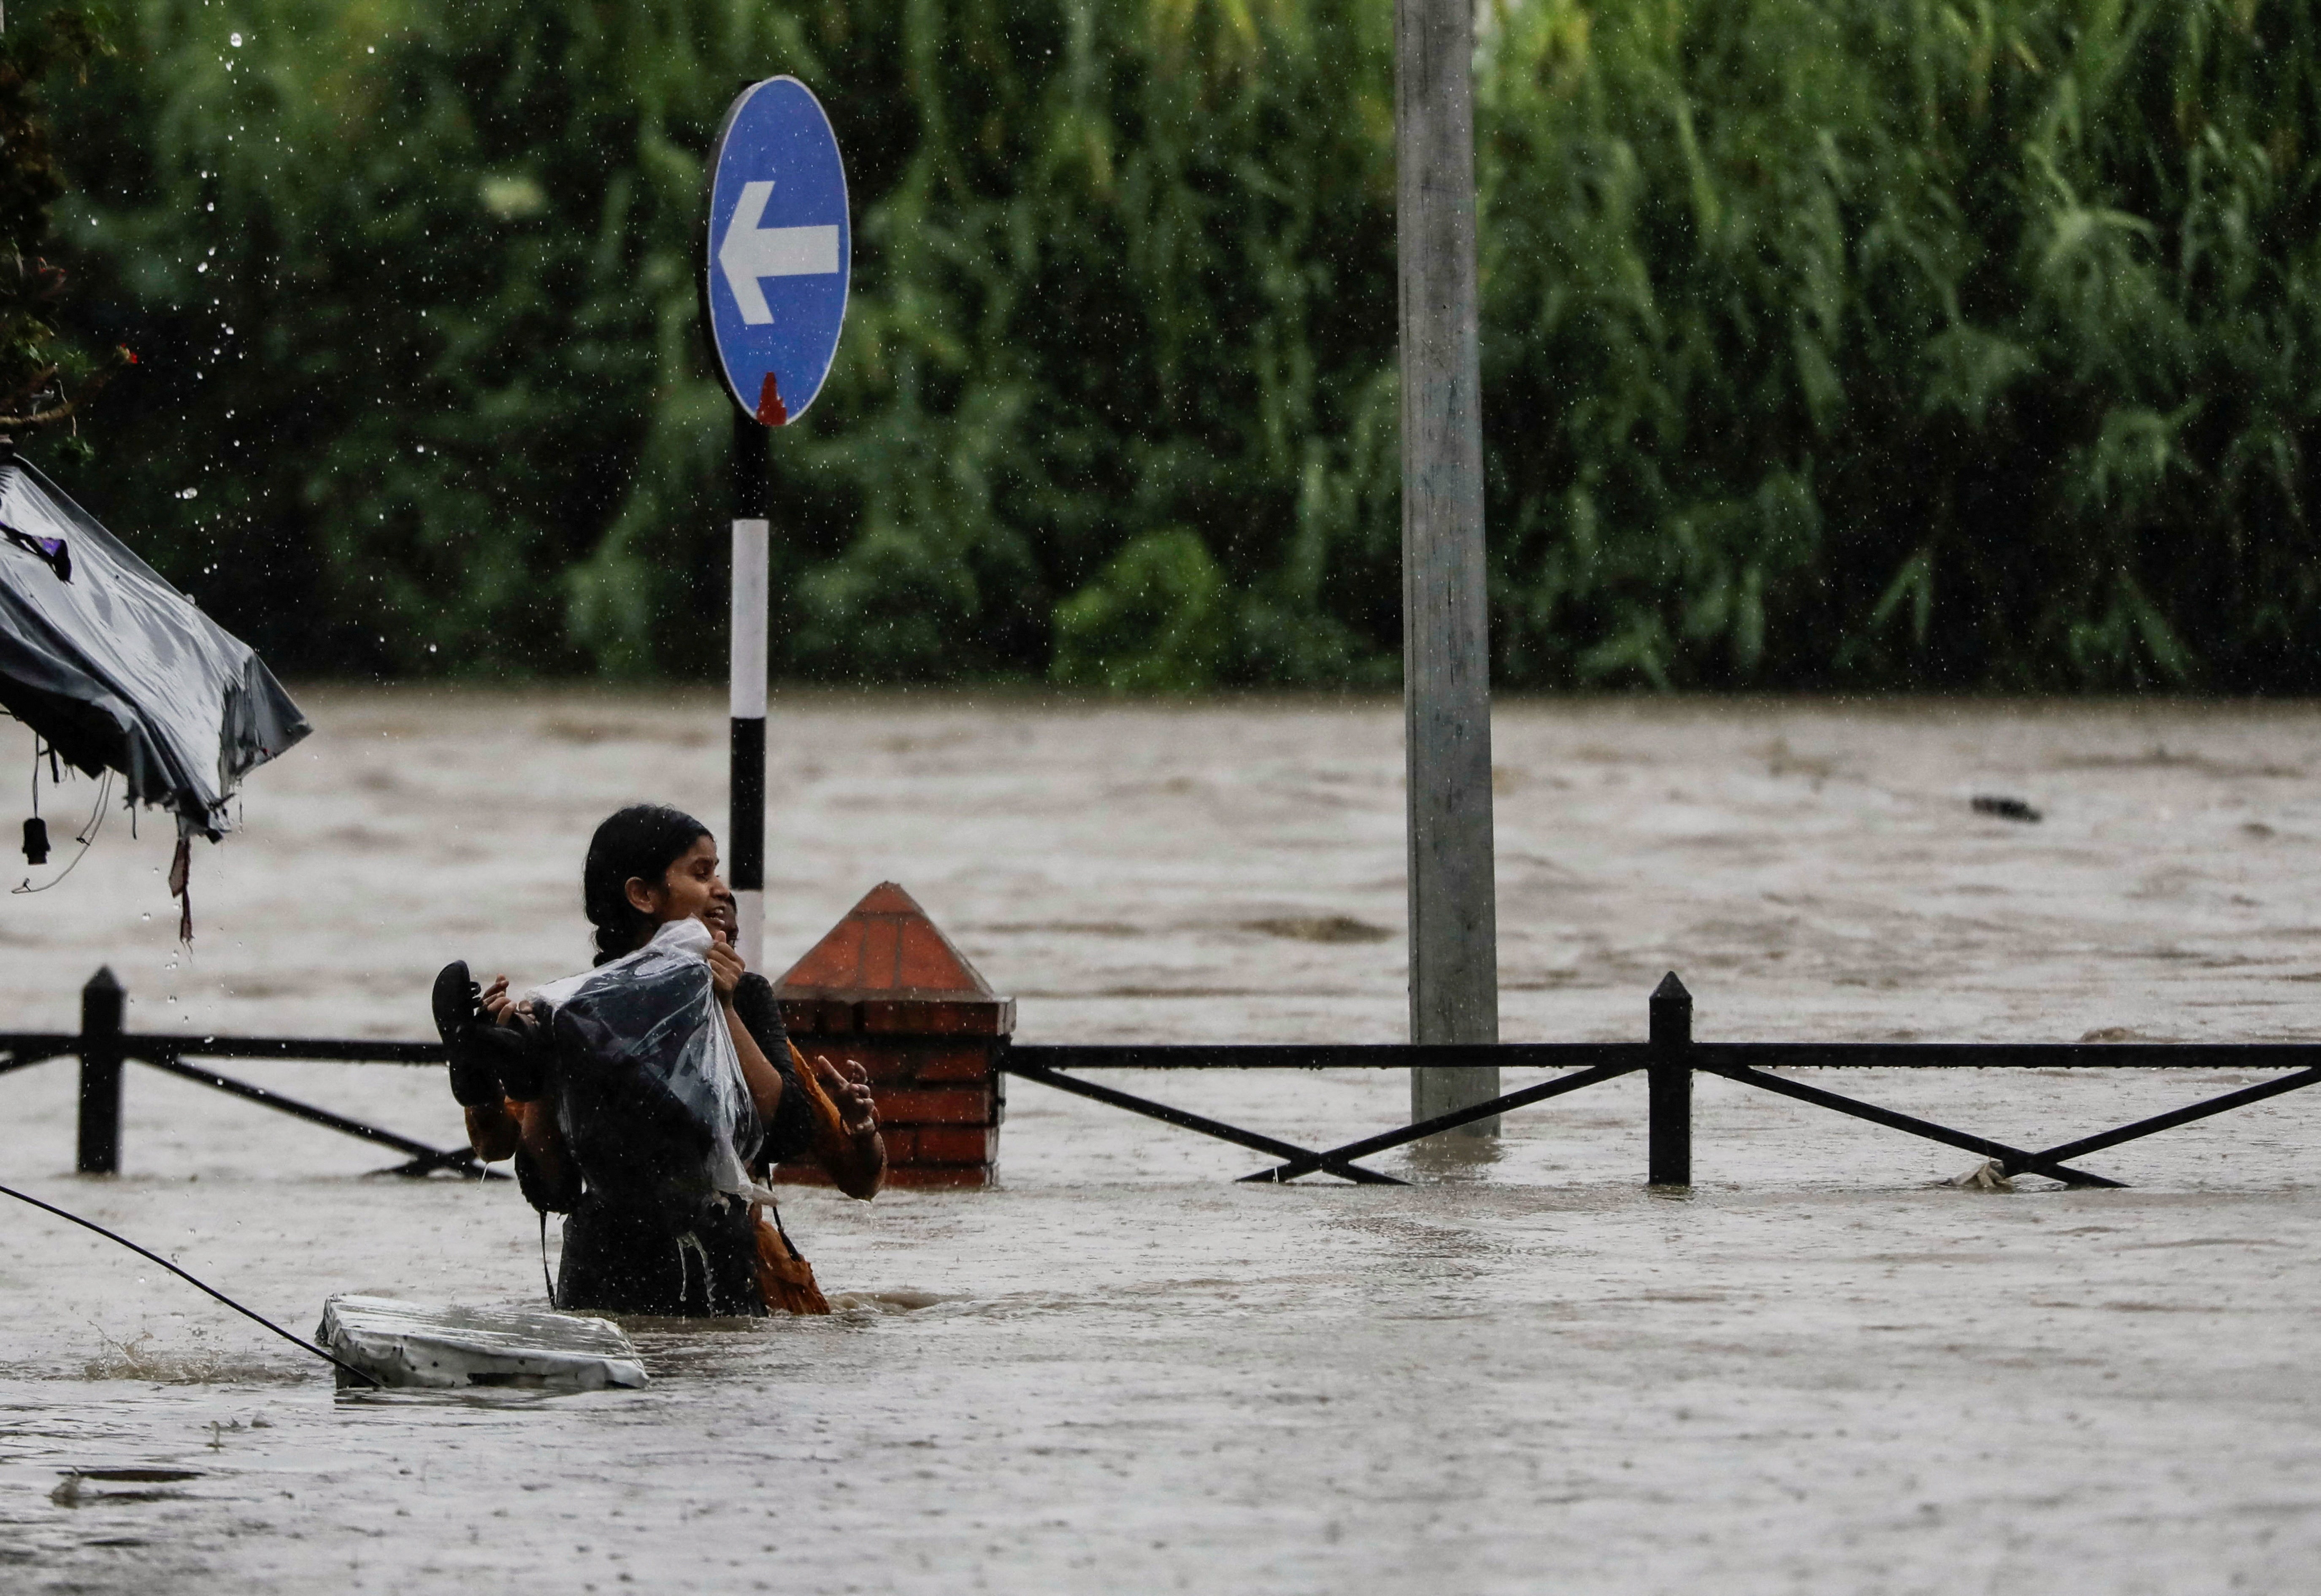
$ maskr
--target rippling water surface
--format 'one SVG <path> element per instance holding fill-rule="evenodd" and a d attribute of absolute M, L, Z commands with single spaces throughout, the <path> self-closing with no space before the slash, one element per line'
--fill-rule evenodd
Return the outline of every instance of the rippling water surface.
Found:
<path fill-rule="evenodd" d="M 0 1588 L 12 1591 L 520 1589 L 1958 1591 L 2041 1587 L 2169 1593 L 2299 1588 L 2321 1547 L 2321 1404 L 2300 1353 L 2318 1306 L 2315 1102 L 2297 1095 L 2089 1160 L 2131 1190 L 1980 1195 L 1935 1187 L 1971 1158 L 1704 1080 L 1692 1196 L 1643 1191 L 1642 1087 L 1625 1081 L 1516 1115 L 1480 1157 L 1388 1156 L 1410 1189 L 1237 1186 L 1247 1154 L 1015 1082 L 997 1191 L 796 1196 L 787 1215 L 841 1310 L 826 1321 L 633 1327 L 656 1381 L 642 1393 L 338 1396 L 302 1355 L 125 1253 L 26 1209 L 0 1223 Z M 2312 1039 L 2321 716 L 2308 710 L 1556 703 L 1503 707 L 1496 725 L 1505 1032 L 1511 1039 L 1636 1037 L 1652 983 L 1680 969 L 1705 1037 Z M 777 704 L 769 958 L 787 962 L 878 880 L 900 880 L 1020 1008 L 1023 1039 L 1392 1039 L 1401 1028 L 1401 799 L 1396 705 L 1261 702 L 1121 711 L 985 698 L 807 697 Z M 722 823 L 724 725 L 713 699 L 318 691 L 314 740 L 250 783 L 246 833 L 196 859 L 194 953 L 172 950 L 165 827 L 106 837 L 65 887 L 0 908 L 10 1026 L 70 1028 L 87 972 L 110 962 L 141 1028 L 416 1036 L 432 969 L 455 954 L 528 982 L 586 962 L 575 876 L 587 829 L 619 801 L 667 798 Z M 540 1300 L 536 1229 L 509 1186 L 374 1179 L 375 1150 L 131 1066 L 121 1179 L 72 1177 L 73 1067 L 61 1062 L 0 1077 L 0 1178 L 117 1226 L 303 1331 L 334 1290 L 487 1304 Z M 2055 1142 L 2241 1083 L 2207 1072 L 1819 1077 L 1823 1083 L 2010 1140 Z M 1118 1077 L 1120 1084 L 1304 1143 L 1346 1141 L 1402 1117 L 1400 1076 Z M 250 1063 L 243 1076 L 440 1144 L 458 1139 L 458 1114 L 432 1071 Z M 2028 799 L 2036 825 L 1975 815 L 1981 792 Z"/>

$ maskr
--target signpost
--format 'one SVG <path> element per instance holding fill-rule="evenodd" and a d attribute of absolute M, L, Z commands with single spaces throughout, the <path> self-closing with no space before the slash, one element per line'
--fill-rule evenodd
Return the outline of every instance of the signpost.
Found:
<path fill-rule="evenodd" d="M 735 403 L 730 702 L 732 752 L 727 869 L 740 910 L 738 949 L 752 970 L 762 961 L 769 529 L 765 430 L 796 422 L 817 397 L 832 366 L 845 314 L 851 275 L 851 223 L 842 160 L 828 118 L 813 93 L 793 77 L 776 77 L 747 87 L 730 105 L 713 148 L 703 290 L 704 317 L 720 374 Z"/>
<path fill-rule="evenodd" d="M 1397 144 L 1411 1042 L 1417 1044 L 1490 1044 L 1498 1041 L 1488 631 L 1480 431 L 1472 96 L 1472 0 L 1397 0 Z M 1411 1111 L 1415 1122 L 1488 1100 L 1498 1094 L 1496 1065 L 1414 1067 Z M 1497 1119 L 1477 1121 L 1465 1135 L 1496 1135 Z"/>

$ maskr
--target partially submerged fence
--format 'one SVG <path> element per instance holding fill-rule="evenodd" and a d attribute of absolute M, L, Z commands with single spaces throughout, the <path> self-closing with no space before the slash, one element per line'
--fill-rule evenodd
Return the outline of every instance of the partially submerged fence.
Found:
<path fill-rule="evenodd" d="M 1692 998 L 1674 972 L 1650 996 L 1647 1040 L 1629 1043 L 1474 1045 L 1015 1046 L 1001 1061 L 1007 1072 L 1259 1151 L 1281 1161 L 1240 1179 L 1279 1182 L 1320 1171 L 1361 1183 L 1401 1183 L 1354 1161 L 1643 1071 L 1648 1081 L 1647 1184 L 1670 1188 L 1691 1185 L 1693 1076 L 1709 1074 L 1980 1155 L 2007 1175 L 2033 1172 L 2076 1186 L 2120 1186 L 2123 1181 L 2077 1167 L 2068 1161 L 2321 1082 L 2321 1044 L 1701 1043 L 1692 1037 Z M 1557 1069 L 1565 1072 L 1477 1105 L 1326 1149 L 1301 1147 L 1079 1078 L 1067 1072 L 1097 1069 L 1311 1069 L 1479 1064 L 1508 1069 Z M 2043 1148 L 2023 1148 L 1773 1073 L 1780 1069 L 2115 1069 L 2125 1068 L 2283 1070 L 2276 1078 L 2103 1132 Z"/>
<path fill-rule="evenodd" d="M 1320 1172 L 1363 1185 L 1407 1183 L 1356 1161 L 1642 1072 L 1648 1081 L 1647 1184 L 1678 1188 L 1691 1184 L 1693 1076 L 1707 1073 L 1981 1156 L 2006 1174 L 2041 1174 L 2074 1186 L 2122 1186 L 2122 1181 L 2077 1166 L 2088 1155 L 2321 1082 L 2321 1044 L 1703 1043 L 1692 1038 L 1692 997 L 1672 972 L 1652 995 L 1643 1042 L 1431 1046 L 1399 1044 L 1014 1044 L 1000 1037 L 991 1061 L 1000 1072 L 1256 1151 L 1278 1162 L 1240 1179 L 1273 1183 Z M 264 1059 L 440 1065 L 444 1050 L 436 1043 L 127 1033 L 123 1026 L 123 991 L 109 970 L 100 970 L 84 990 L 80 1032 L 0 1034 L 0 1075 L 61 1056 L 81 1061 L 77 1168 L 87 1174 L 119 1171 L 123 1065 L 129 1061 L 402 1153 L 406 1161 L 380 1172 L 418 1176 L 444 1169 L 469 1178 L 492 1178 L 468 1148 L 442 1149 L 227 1076 L 190 1060 Z M 2122 1068 L 2278 1070 L 2274 1078 L 2094 1135 L 2038 1149 L 2017 1146 L 1808 1084 L 1775 1070 Z M 1309 1148 L 1084 1079 L 1084 1071 L 1401 1069 L 1461 1064 L 1561 1071 L 1552 1078 L 1460 1110 L 1325 1149 Z"/>
<path fill-rule="evenodd" d="M 478 1162 L 469 1147 L 441 1148 L 221 1073 L 191 1060 L 251 1059 L 402 1064 L 442 1064 L 445 1052 L 440 1044 L 335 1038 L 262 1038 L 127 1032 L 124 1027 L 125 991 L 109 968 L 101 968 L 82 989 L 82 1026 L 78 1033 L 0 1033 L 0 1075 L 62 1056 L 77 1056 L 80 1065 L 76 1168 L 84 1174 L 115 1174 L 121 1164 L 121 1109 L 124 1062 L 132 1062 L 330 1129 L 401 1152 L 406 1161 L 379 1172 L 417 1176 L 444 1168 L 471 1178 L 500 1178 Z"/>

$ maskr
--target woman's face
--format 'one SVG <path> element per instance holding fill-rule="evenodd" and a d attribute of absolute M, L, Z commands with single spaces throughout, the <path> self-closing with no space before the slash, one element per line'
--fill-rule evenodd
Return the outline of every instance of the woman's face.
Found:
<path fill-rule="evenodd" d="M 720 862 L 714 838 L 705 834 L 665 871 L 661 881 L 651 884 L 641 878 L 631 878 L 624 889 L 630 904 L 660 926 L 688 918 L 698 918 L 730 944 L 738 922 L 733 893 L 717 871 Z"/>

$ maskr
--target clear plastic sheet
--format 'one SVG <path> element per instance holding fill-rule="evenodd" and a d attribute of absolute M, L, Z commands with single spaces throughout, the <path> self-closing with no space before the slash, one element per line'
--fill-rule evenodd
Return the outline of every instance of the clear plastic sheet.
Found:
<path fill-rule="evenodd" d="M 591 1186 L 623 1199 L 684 1207 L 722 1193 L 753 1196 L 745 1168 L 762 1139 L 762 1128 L 713 987 L 705 955 L 714 939 L 700 921 L 687 919 L 666 925 L 644 948 L 592 970 L 532 990 L 526 999 L 551 1017 L 558 1111 L 561 1130 Z"/>
<path fill-rule="evenodd" d="M 296 705 L 250 649 L 220 627 L 33 467 L 0 451 L 0 704 L 27 724 L 77 768 L 92 776 L 109 767 L 123 773 L 130 800 L 168 808 L 184 831 L 216 838 L 230 828 L 229 800 L 241 775 L 305 738 L 310 728 Z"/>

